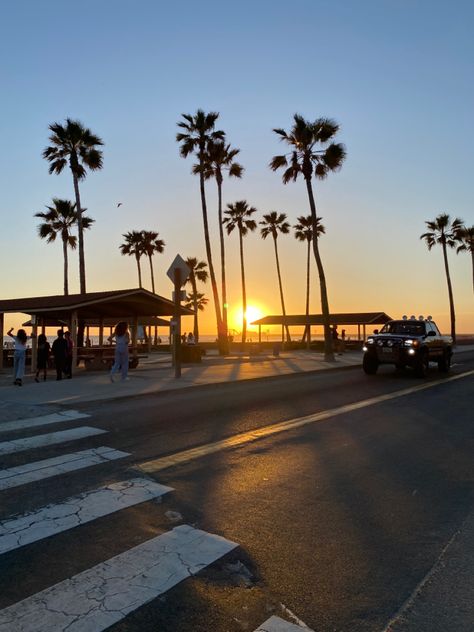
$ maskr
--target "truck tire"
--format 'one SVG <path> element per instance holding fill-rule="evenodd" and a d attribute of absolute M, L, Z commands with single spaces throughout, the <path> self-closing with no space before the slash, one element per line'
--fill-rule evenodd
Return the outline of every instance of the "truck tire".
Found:
<path fill-rule="evenodd" d="M 420 356 L 415 366 L 415 374 L 419 377 L 426 377 L 428 372 L 429 366 L 429 360 L 427 351 L 422 351 Z"/>
<path fill-rule="evenodd" d="M 451 355 L 450 351 L 445 351 L 441 359 L 438 360 L 438 370 L 443 373 L 448 373 L 450 369 L 451 363 Z"/>
<path fill-rule="evenodd" d="M 363 368 L 364 372 L 368 375 L 373 375 L 377 372 L 379 364 L 376 358 L 374 358 L 371 356 L 367 354 L 365 354 L 363 358 Z"/>

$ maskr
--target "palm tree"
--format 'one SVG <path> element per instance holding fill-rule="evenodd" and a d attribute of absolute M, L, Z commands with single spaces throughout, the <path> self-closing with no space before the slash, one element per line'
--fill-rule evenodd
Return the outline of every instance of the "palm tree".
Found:
<path fill-rule="evenodd" d="M 243 320 L 242 327 L 242 345 L 246 343 L 247 325 L 247 305 L 244 262 L 243 239 L 249 231 L 253 232 L 257 227 L 257 223 L 250 217 L 258 211 L 254 207 L 250 207 L 245 199 L 232 204 L 228 204 L 225 213 L 226 217 L 222 220 L 229 236 L 236 228 L 239 233 L 240 259 L 241 263 L 242 299 Z"/>
<path fill-rule="evenodd" d="M 192 292 L 188 297 L 185 303 L 186 308 L 194 310 L 194 339 L 197 345 L 199 337 L 198 314 L 199 311 L 204 311 L 205 307 L 208 302 L 208 300 L 203 293 L 196 292 Z"/>
<path fill-rule="evenodd" d="M 136 260 L 138 272 L 139 283 L 139 287 L 142 288 L 142 283 L 140 259 L 145 253 L 144 248 L 142 231 L 131 231 L 122 235 L 125 240 L 119 247 L 122 255 L 134 256 Z"/>
<path fill-rule="evenodd" d="M 468 227 L 463 227 L 459 231 L 456 236 L 457 240 L 462 244 L 457 247 L 457 253 L 464 252 L 470 252 L 471 256 L 472 267 L 473 281 L 473 290 L 474 288 L 474 226 Z"/>
<path fill-rule="evenodd" d="M 220 243 L 221 273 L 222 299 L 222 313 L 223 327 L 227 337 L 228 333 L 228 309 L 226 283 L 225 248 L 223 225 L 222 200 L 222 194 L 223 172 L 226 171 L 230 177 L 242 178 L 244 168 L 233 159 L 240 153 L 239 149 L 233 148 L 222 140 L 218 141 L 212 141 L 208 143 L 205 161 L 205 179 L 215 178 L 217 184 L 218 194 L 218 219 Z"/>
<path fill-rule="evenodd" d="M 270 163 L 270 168 L 274 171 L 280 168 L 285 168 L 282 179 L 285 185 L 291 180 L 296 181 L 301 173 L 305 180 L 313 225 L 313 250 L 319 275 L 322 313 L 323 318 L 325 358 L 328 361 L 334 359 L 330 326 L 330 318 L 329 305 L 325 275 L 319 249 L 317 229 L 318 219 L 312 183 L 313 174 L 317 179 L 325 179 L 329 173 L 340 169 L 346 156 L 346 152 L 343 144 L 330 142 L 339 130 L 339 125 L 331 119 L 321 118 L 317 119 L 312 123 L 305 120 L 300 114 L 295 114 L 293 127 L 289 133 L 279 128 L 272 130 L 291 147 L 290 155 L 281 155 L 273 157 Z"/>
<path fill-rule="evenodd" d="M 307 254 L 306 277 L 306 316 L 307 322 L 309 317 L 310 289 L 310 263 L 311 245 L 313 237 L 313 224 L 311 215 L 307 216 L 301 216 L 297 218 L 298 224 L 294 225 L 295 233 L 295 238 L 299 241 L 307 243 Z M 317 218 L 317 233 L 318 237 L 325 232 L 325 228 L 321 223 L 322 218 Z M 303 340 L 307 340 L 308 349 L 310 344 L 310 325 L 306 324 Z"/>
<path fill-rule="evenodd" d="M 205 173 L 206 153 L 209 142 L 215 142 L 224 139 L 225 135 L 223 131 L 214 129 L 219 114 L 215 112 L 206 113 L 199 108 L 195 115 L 182 114 L 183 120 L 178 123 L 178 127 L 185 131 L 176 133 L 176 142 L 181 143 L 180 154 L 184 159 L 193 153 L 197 156 L 198 162 L 193 168 L 193 173 L 199 173 L 202 214 L 207 260 L 209 268 L 217 325 L 220 353 L 227 353 L 228 342 L 226 332 L 224 331 L 216 278 L 213 264 L 207 213 L 207 206 L 205 192 Z"/>
<path fill-rule="evenodd" d="M 199 294 L 197 290 L 197 281 L 204 283 L 206 283 L 208 279 L 207 264 L 205 261 L 198 261 L 198 259 L 194 257 L 187 257 L 186 262 L 190 270 L 190 273 L 186 283 L 190 283 L 192 290 L 190 296 L 195 298 L 197 302 L 194 302 L 192 307 L 194 310 L 194 338 L 197 345 L 199 338 L 198 315 L 199 306 L 198 301 Z M 206 299 L 206 304 L 208 300 Z"/>
<path fill-rule="evenodd" d="M 165 242 L 159 238 L 159 233 L 154 231 L 148 231 L 144 230 L 141 231 L 142 237 L 142 245 L 143 253 L 148 257 L 149 261 L 151 278 L 152 288 L 152 292 L 155 293 L 155 285 L 152 258 L 155 253 L 159 253 L 160 254 L 164 252 Z"/>
<path fill-rule="evenodd" d="M 82 217 L 83 211 L 81 204 L 79 188 L 79 181 L 86 177 L 87 169 L 94 171 L 102 168 L 102 151 L 97 148 L 104 144 L 102 140 L 94 134 L 79 121 L 67 118 L 65 126 L 55 122 L 48 127 L 52 133 L 49 138 L 51 145 L 44 149 L 43 156 L 50 164 L 49 173 L 60 174 L 67 164 L 71 170 L 73 180 L 78 218 L 79 265 L 80 279 L 80 293 L 86 293 L 86 278 L 83 233 L 83 221 Z"/>
<path fill-rule="evenodd" d="M 71 234 L 71 229 L 78 223 L 78 214 L 76 211 L 76 206 L 72 201 L 56 198 L 52 199 L 53 206 L 46 206 L 47 212 L 38 212 L 34 216 L 45 220 L 38 227 L 38 233 L 40 237 L 50 243 L 55 241 L 57 236 L 61 236 L 63 246 L 64 268 L 64 294 L 68 296 L 68 247 L 75 250 L 77 243 L 77 237 Z M 95 220 L 82 214 L 82 223 L 83 229 L 89 229 Z"/>
<path fill-rule="evenodd" d="M 456 217 L 452 222 L 448 214 L 444 213 L 437 216 L 434 220 L 424 222 L 430 231 L 421 235 L 419 238 L 425 241 L 429 251 L 437 244 L 441 244 L 442 248 L 445 270 L 448 288 L 448 292 L 450 308 L 451 330 L 451 335 L 454 343 L 456 342 L 455 323 L 455 311 L 452 287 L 449 269 L 447 253 L 447 247 L 454 248 L 456 245 L 456 238 L 463 226 L 463 221 Z"/>
<path fill-rule="evenodd" d="M 280 293 L 283 321 L 286 331 L 287 342 L 291 342 L 291 339 L 288 326 L 286 323 L 286 313 L 280 268 L 277 243 L 278 233 L 288 234 L 290 229 L 290 224 L 286 222 L 287 216 L 283 213 L 278 213 L 272 210 L 270 213 L 263 216 L 264 220 L 259 222 L 263 227 L 261 230 L 261 235 L 264 240 L 269 235 L 271 235 L 273 239 Z"/>

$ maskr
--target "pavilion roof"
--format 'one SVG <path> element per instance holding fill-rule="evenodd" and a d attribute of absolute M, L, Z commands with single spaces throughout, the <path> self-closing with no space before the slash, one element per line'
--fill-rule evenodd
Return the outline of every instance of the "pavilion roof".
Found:
<path fill-rule="evenodd" d="M 330 313 L 330 325 L 359 325 L 384 324 L 393 319 L 384 312 L 368 312 L 364 313 Z M 250 324 L 255 325 L 281 325 L 285 324 L 289 326 L 323 325 L 323 318 L 322 314 L 311 314 L 307 317 L 304 313 L 304 315 L 287 315 L 285 319 L 282 315 L 270 315 L 254 321 Z"/>
<path fill-rule="evenodd" d="M 174 311 L 174 305 L 172 301 L 142 288 L 78 294 L 46 296 L 0 300 L 0 313 L 24 313 L 50 319 L 62 319 L 76 310 L 78 317 L 85 320 L 92 319 L 107 318 L 118 319 L 126 314 L 130 317 L 161 316 L 172 316 Z M 181 315 L 192 315 L 193 311 L 181 306 Z"/>

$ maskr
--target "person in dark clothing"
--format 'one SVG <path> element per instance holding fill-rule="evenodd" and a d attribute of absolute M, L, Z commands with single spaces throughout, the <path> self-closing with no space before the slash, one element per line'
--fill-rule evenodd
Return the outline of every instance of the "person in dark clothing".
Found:
<path fill-rule="evenodd" d="M 64 335 L 67 345 L 67 351 L 66 355 L 65 368 L 64 372 L 65 372 L 67 378 L 72 379 L 72 371 L 73 351 L 74 345 L 70 331 L 66 331 Z"/>
<path fill-rule="evenodd" d="M 61 330 L 57 330 L 57 339 L 53 343 L 52 347 L 52 351 L 54 358 L 55 362 L 56 374 L 57 375 L 56 380 L 62 380 L 62 375 L 65 370 L 66 365 L 67 353 L 67 342 L 64 337 L 64 332 Z"/>
<path fill-rule="evenodd" d="M 43 373 L 43 381 L 46 381 L 47 375 L 48 362 L 50 351 L 50 345 L 46 338 L 45 334 L 39 334 L 37 341 L 38 345 L 37 350 L 37 368 L 35 377 L 35 381 L 39 383 L 39 377 L 41 370 Z"/>

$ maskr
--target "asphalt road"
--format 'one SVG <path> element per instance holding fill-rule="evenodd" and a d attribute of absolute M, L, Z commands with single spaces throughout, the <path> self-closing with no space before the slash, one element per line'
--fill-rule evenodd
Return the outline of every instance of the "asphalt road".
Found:
<path fill-rule="evenodd" d="M 80 409 L 90 415 L 86 424 L 107 430 L 107 446 L 130 453 L 129 457 L 106 465 L 67 474 L 1 492 L 0 521 L 108 483 L 141 475 L 140 464 L 284 421 L 348 406 L 347 411 L 254 441 L 244 441 L 237 448 L 219 450 L 147 476 L 175 490 L 161 500 L 143 503 L 6 553 L 0 556 L 0 608 L 4 608 L 97 564 L 182 522 L 238 543 L 239 548 L 111 627 L 117 631 L 159 630 L 165 632 L 254 630 L 273 613 L 284 616 L 287 608 L 315 631 L 381 631 L 434 565 L 440 553 L 474 508 L 474 375 L 452 381 L 451 377 L 474 370 L 474 353 L 460 355 L 448 378 L 433 369 L 426 381 L 384 367 L 376 376 L 368 377 L 358 370 L 344 370 L 321 374 L 301 374 L 259 381 L 203 387 L 153 396 L 90 404 Z M 2 456 L 2 469 L 56 456 L 60 448 L 53 446 Z M 104 445 L 103 435 L 74 441 L 74 451 Z M 38 429 L 9 433 L 8 440 L 38 434 Z M 397 392 L 422 385 L 431 387 L 401 395 Z M 391 394 L 390 400 L 373 402 L 373 398 Z M 55 426 L 55 431 L 72 427 L 66 423 Z M 362 407 L 349 406 L 367 400 Z"/>

